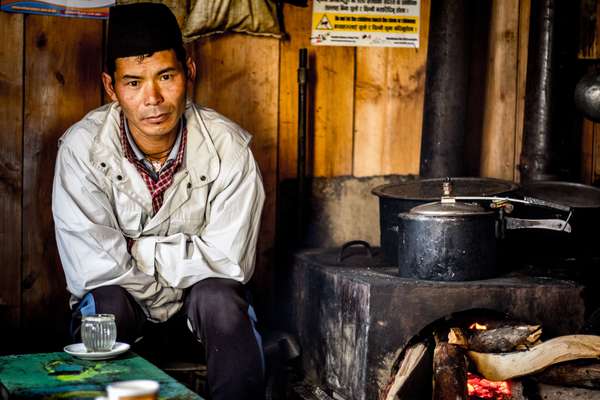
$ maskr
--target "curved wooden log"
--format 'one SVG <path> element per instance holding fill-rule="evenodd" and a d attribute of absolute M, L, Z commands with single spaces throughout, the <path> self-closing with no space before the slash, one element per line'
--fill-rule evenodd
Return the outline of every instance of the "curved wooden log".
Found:
<path fill-rule="evenodd" d="M 469 350 L 468 355 L 476 366 L 480 374 L 489 380 L 500 381 L 530 374 L 540 371 L 549 366 L 557 363 L 579 359 L 600 358 L 600 336 L 592 335 L 570 335 L 554 338 L 523 352 L 499 353 L 481 353 Z"/>

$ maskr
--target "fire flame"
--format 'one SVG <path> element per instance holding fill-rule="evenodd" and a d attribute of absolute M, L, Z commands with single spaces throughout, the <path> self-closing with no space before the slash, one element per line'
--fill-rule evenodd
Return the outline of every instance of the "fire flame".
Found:
<path fill-rule="evenodd" d="M 476 322 L 475 322 L 469 326 L 469 329 L 474 330 L 487 330 L 487 326 L 485 325 L 480 324 Z"/>
<path fill-rule="evenodd" d="M 512 394 L 509 381 L 490 381 L 471 373 L 468 373 L 468 377 L 467 384 L 469 397 L 488 399 L 496 399 L 501 400 L 506 399 L 510 399 Z"/>

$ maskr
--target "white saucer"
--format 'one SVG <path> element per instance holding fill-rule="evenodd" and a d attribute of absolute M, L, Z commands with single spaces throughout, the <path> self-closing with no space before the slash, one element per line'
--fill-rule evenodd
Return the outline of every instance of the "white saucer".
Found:
<path fill-rule="evenodd" d="M 69 354 L 75 357 L 88 360 L 101 360 L 110 359 L 115 357 L 129 350 L 130 345 L 126 343 L 116 342 L 112 349 L 106 352 L 87 352 L 85 346 L 81 343 L 72 344 L 64 347 L 64 351 Z"/>

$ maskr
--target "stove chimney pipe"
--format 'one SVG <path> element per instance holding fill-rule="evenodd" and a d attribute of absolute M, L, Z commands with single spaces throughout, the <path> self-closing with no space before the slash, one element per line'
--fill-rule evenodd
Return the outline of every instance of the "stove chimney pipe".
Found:
<path fill-rule="evenodd" d="M 573 99 L 577 39 L 578 35 L 576 19 L 577 2 L 564 2 L 556 0 L 532 0 L 525 104 L 525 117 L 523 135 L 523 143 L 519 167 L 522 182 L 545 180 L 563 180 L 573 173 L 574 164 L 572 158 L 577 149 L 573 149 L 571 135 L 575 130 L 573 126 L 574 112 Z"/>
<path fill-rule="evenodd" d="M 466 0 L 447 1 L 443 0 L 432 0 L 431 10 L 423 122 L 420 167 L 420 176 L 430 178 L 450 176 L 464 176 L 466 169 L 464 161 L 465 126 L 467 102 L 468 76 L 468 49 L 466 24 L 467 20 Z"/>

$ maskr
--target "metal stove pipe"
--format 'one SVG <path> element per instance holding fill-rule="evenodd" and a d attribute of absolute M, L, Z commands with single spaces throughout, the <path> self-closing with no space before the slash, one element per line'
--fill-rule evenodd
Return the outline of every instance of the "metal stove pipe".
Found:
<path fill-rule="evenodd" d="M 466 169 L 464 158 L 465 127 L 468 81 L 468 49 L 466 25 L 466 0 L 445 1 L 435 0 L 431 2 L 431 11 L 426 80 L 422 135 L 420 170 L 421 177 L 464 176 Z"/>
<path fill-rule="evenodd" d="M 569 133 L 573 131 L 572 123 L 574 110 L 572 99 L 574 87 L 573 81 L 577 39 L 576 2 L 563 2 L 555 0 L 532 0 L 531 11 L 524 122 L 523 144 L 519 168 L 522 182 L 545 180 L 560 180 L 572 173 L 573 165 Z"/>
<path fill-rule="evenodd" d="M 525 107 L 525 116 L 523 138 L 523 144 L 519 167 L 522 182 L 550 179 L 556 178 L 553 150 L 551 115 L 552 105 L 553 56 L 555 7 L 555 0 L 533 0 L 531 10 L 530 30 Z"/>

